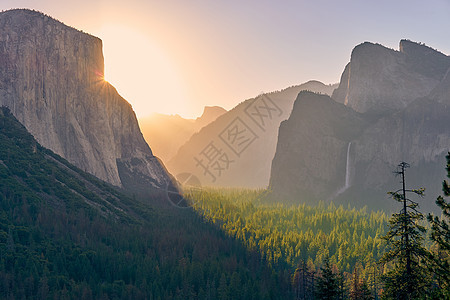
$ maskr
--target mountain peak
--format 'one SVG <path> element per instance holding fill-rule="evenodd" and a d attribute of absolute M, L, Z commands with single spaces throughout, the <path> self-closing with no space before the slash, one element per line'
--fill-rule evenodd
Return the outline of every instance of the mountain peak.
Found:
<path fill-rule="evenodd" d="M 443 56 L 447 56 L 439 51 L 428 46 L 424 43 L 419 42 L 415 42 L 407 39 L 402 39 L 399 44 L 399 51 L 408 55 L 414 54 L 417 53 L 423 53 L 421 54 L 432 53 L 439 54 Z"/>
<path fill-rule="evenodd" d="M 423 44 L 412 42 L 408 40 L 401 40 L 399 52 L 381 45 L 368 42 L 360 44 L 353 49 L 350 62 L 346 67 L 342 75 L 339 87 L 333 94 L 333 99 L 350 107 L 359 112 L 367 112 L 380 113 L 403 108 L 417 98 L 426 96 L 441 82 L 450 66 L 450 57 L 443 54 Z"/>
<path fill-rule="evenodd" d="M 35 22 L 38 20 L 41 22 L 49 23 L 55 26 L 63 26 L 67 28 L 76 32 L 84 34 L 101 41 L 99 38 L 84 32 L 73 27 L 67 25 L 62 22 L 40 11 L 23 8 L 18 8 L 14 9 L 7 10 L 0 12 L 0 18 L 3 17 L 9 18 L 8 24 L 9 23 L 15 26 L 22 25 L 26 27 L 31 23 Z"/>
<path fill-rule="evenodd" d="M 205 123 L 209 123 L 208 124 L 212 121 L 216 119 L 223 114 L 227 112 L 225 109 L 219 106 L 205 106 L 203 112 L 201 116 L 196 119 L 197 122 Z"/>
<path fill-rule="evenodd" d="M 15 8 L 13 9 L 5 10 L 1 12 L 1 14 L 6 15 L 15 15 L 24 14 L 28 16 L 39 16 L 44 17 L 46 16 L 50 18 L 51 19 L 55 19 L 51 17 L 50 17 L 39 11 L 25 8 Z"/>
<path fill-rule="evenodd" d="M 360 44 L 354 47 L 351 54 L 351 60 L 359 59 L 362 58 L 364 59 L 375 58 L 388 55 L 391 54 L 395 55 L 397 51 L 393 49 L 388 48 L 380 44 L 376 43 L 369 42 L 365 42 Z"/>

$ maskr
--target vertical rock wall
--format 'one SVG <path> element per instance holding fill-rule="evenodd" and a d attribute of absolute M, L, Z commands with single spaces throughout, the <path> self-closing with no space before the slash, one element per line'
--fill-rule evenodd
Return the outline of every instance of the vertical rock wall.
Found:
<path fill-rule="evenodd" d="M 168 184 L 169 177 L 144 140 L 131 105 L 121 97 L 113 87 L 103 79 L 104 65 L 101 40 L 95 37 L 74 29 L 38 12 L 27 10 L 13 10 L 0 13 L 0 105 L 9 107 L 12 112 L 41 145 L 52 150 L 80 168 L 116 186 L 123 186 L 118 163 L 128 168 L 129 173 L 145 177 L 150 185 L 158 187 Z"/>

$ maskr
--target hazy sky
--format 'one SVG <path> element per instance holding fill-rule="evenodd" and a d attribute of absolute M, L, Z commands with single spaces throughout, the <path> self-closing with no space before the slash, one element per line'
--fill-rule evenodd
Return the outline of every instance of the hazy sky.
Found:
<path fill-rule="evenodd" d="M 123 0 L 83 0 L 71 1 L 49 0 L 0 0 L 0 9 L 31 8 L 41 11 L 67 24 L 97 36 L 103 40 L 106 71 L 106 77 L 133 106 L 138 116 L 142 117 L 155 112 L 178 114 L 189 118 L 200 115 L 205 105 L 219 105 L 229 109 L 245 99 L 253 97 L 262 92 L 277 90 L 313 79 L 329 84 L 338 82 L 344 67 L 349 60 L 352 48 L 365 41 L 377 42 L 391 48 L 398 49 L 399 40 L 403 38 L 421 42 L 450 55 L 450 0 L 370 0 L 252 1 L 187 0 L 183 1 Z"/>

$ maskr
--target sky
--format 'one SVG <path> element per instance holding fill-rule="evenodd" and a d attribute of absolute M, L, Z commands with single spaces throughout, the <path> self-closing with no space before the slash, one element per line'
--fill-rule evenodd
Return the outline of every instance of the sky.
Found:
<path fill-rule="evenodd" d="M 133 107 L 138 117 L 143 118 L 155 112 L 180 115 L 187 118 L 194 118 L 200 116 L 204 106 L 219 105 L 229 110 L 239 103 L 263 92 L 278 90 L 310 80 L 318 80 L 328 84 L 337 83 L 354 47 L 365 41 L 378 43 L 397 50 L 399 41 L 404 38 L 423 43 L 446 54 L 450 55 L 450 0 L 343 0 L 285 1 L 251 0 L 244 1 L 183 0 L 83 0 L 71 1 L 49 0 L 0 0 L 0 10 L 15 8 L 29 8 L 43 12 L 65 23 L 102 39 L 105 62 L 105 77 Z"/>

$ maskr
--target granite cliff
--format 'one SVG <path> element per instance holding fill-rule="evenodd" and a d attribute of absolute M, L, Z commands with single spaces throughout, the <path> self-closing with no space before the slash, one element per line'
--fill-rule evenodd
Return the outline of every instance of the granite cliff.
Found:
<path fill-rule="evenodd" d="M 306 202 L 311 205 L 318 199 L 326 199 L 343 185 L 343 180 L 345 172 L 348 143 L 360 135 L 367 126 L 369 122 L 365 120 L 361 114 L 333 100 L 327 95 L 320 95 L 306 91 L 301 91 L 296 100 L 291 115 L 288 120 L 282 122 L 280 126 L 276 153 L 272 163 L 271 176 L 271 187 L 277 199 L 281 199 L 290 202 Z"/>
<path fill-rule="evenodd" d="M 381 45 L 366 42 L 355 47 L 351 54 L 351 58 L 342 75 L 339 86 L 333 93 L 332 98 L 350 107 L 359 112 L 384 113 L 389 110 L 405 108 L 410 103 L 419 97 L 425 97 L 440 83 L 450 66 L 450 58 L 443 54 L 427 46 L 406 40 L 400 40 L 399 51 L 387 48 Z"/>
<path fill-rule="evenodd" d="M 408 187 L 425 187 L 428 200 L 421 201 L 420 206 L 426 210 L 433 210 L 435 197 L 441 193 L 441 181 L 445 176 L 445 156 L 450 149 L 450 100 L 449 57 L 421 44 L 402 40 L 399 53 L 374 44 L 357 46 L 353 52 L 350 64 L 345 68 L 339 88 L 333 92 L 334 99 L 326 96 L 303 92 L 298 95 L 290 118 L 281 124 L 276 153 L 273 159 L 270 184 L 275 200 L 293 203 L 305 202 L 313 205 L 321 200 L 365 206 L 376 209 L 391 207 L 394 203 L 388 198 L 385 192 L 398 189 L 398 182 L 392 174 L 398 162 L 407 161 L 411 166 L 407 174 Z"/>
<path fill-rule="evenodd" d="M 132 108 L 103 77 L 104 65 L 101 40 L 95 37 L 77 30 L 38 12 L 27 10 L 11 10 L 0 13 L 0 106 L 7 106 L 13 114 L 43 146 L 50 149 L 78 167 L 114 185 L 126 188 L 135 188 L 139 186 L 142 190 L 167 186 L 170 182 L 170 177 L 144 140 Z"/>

